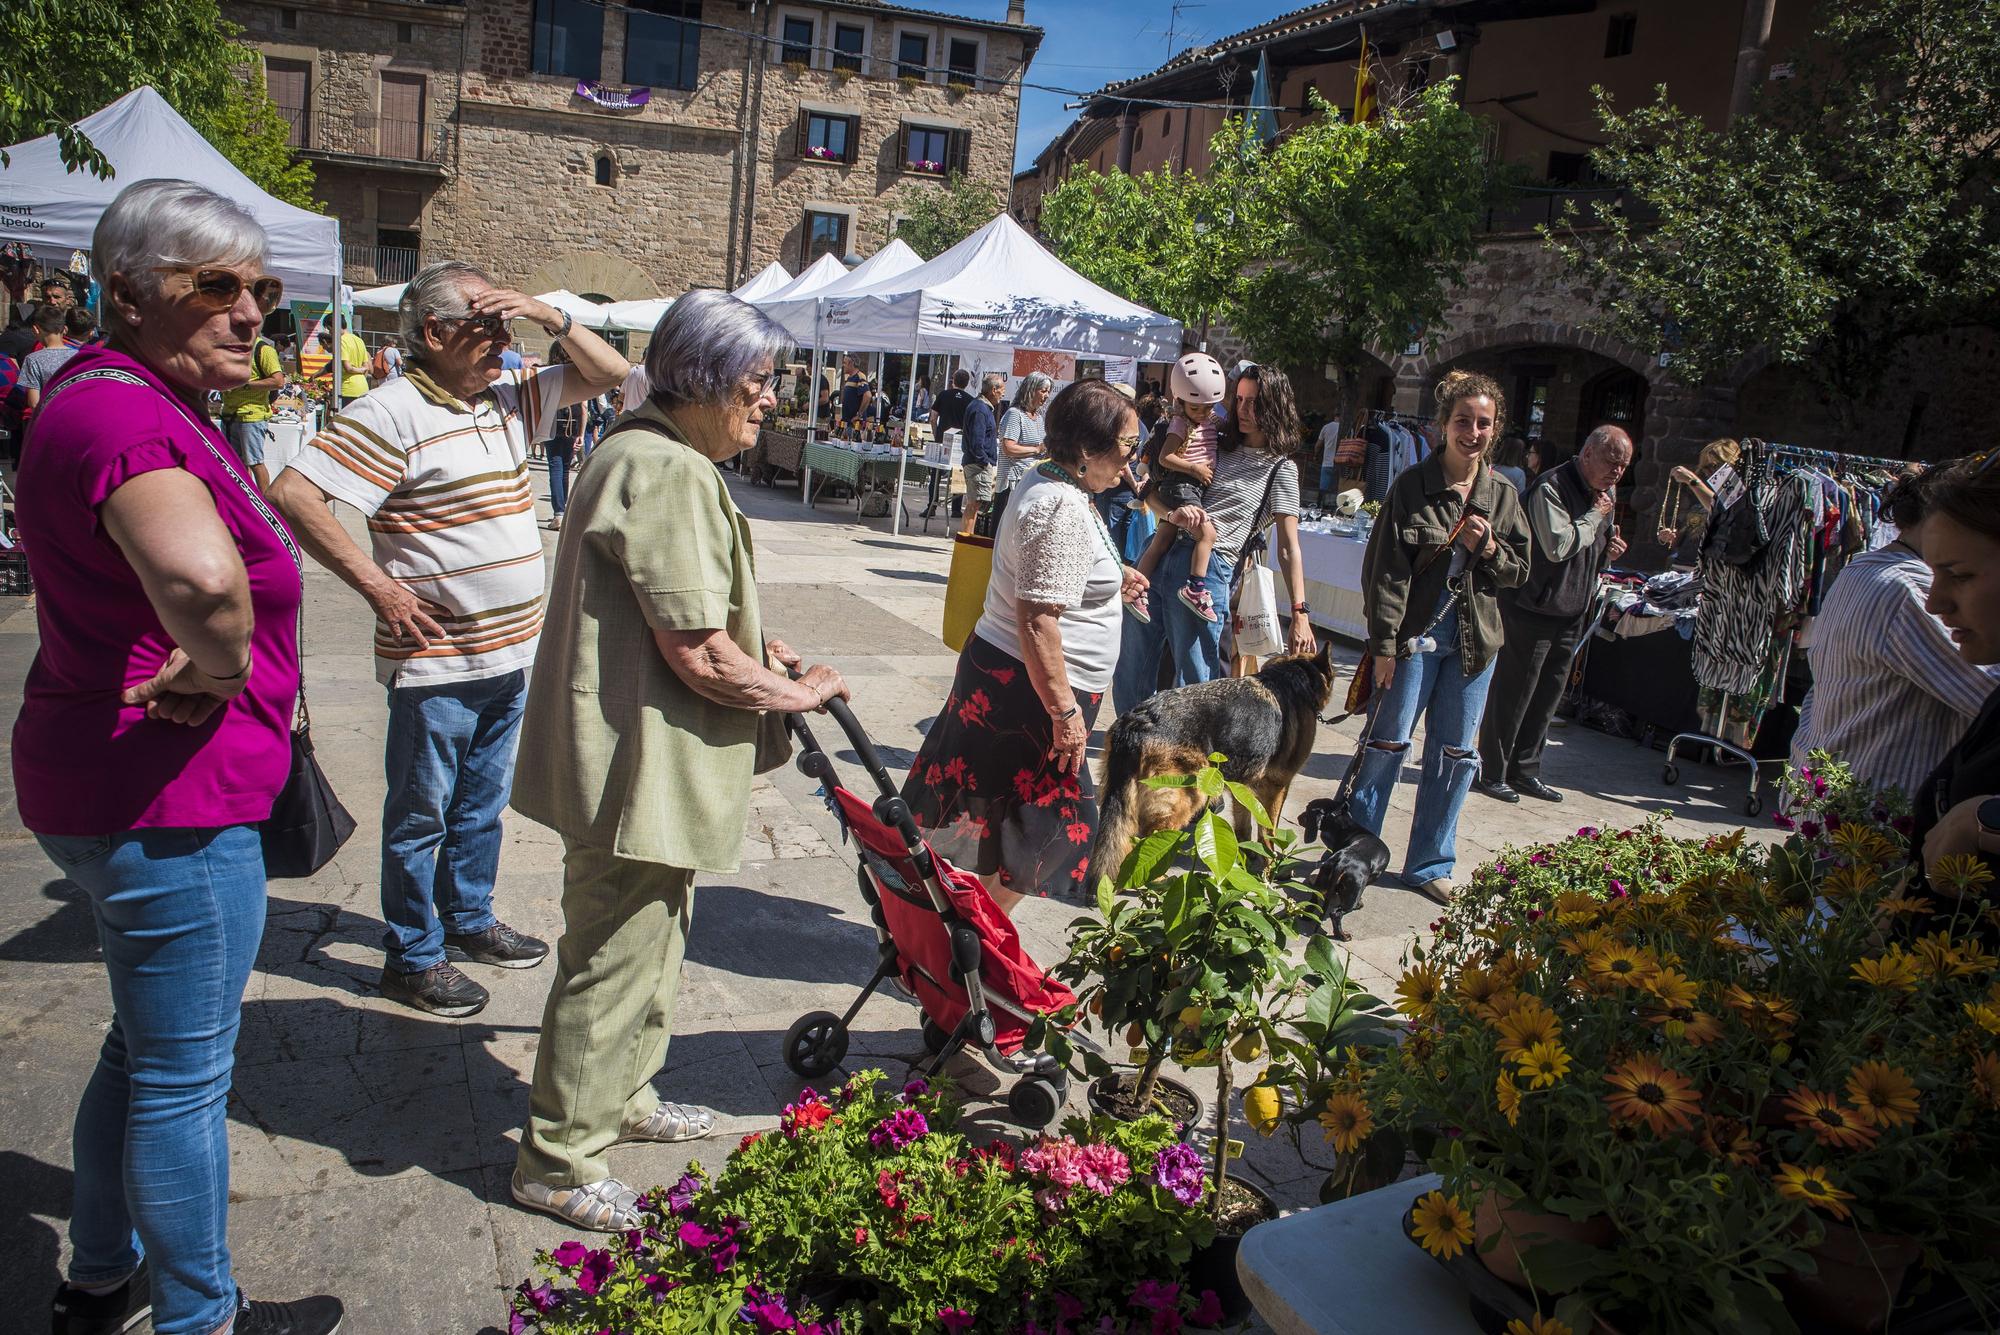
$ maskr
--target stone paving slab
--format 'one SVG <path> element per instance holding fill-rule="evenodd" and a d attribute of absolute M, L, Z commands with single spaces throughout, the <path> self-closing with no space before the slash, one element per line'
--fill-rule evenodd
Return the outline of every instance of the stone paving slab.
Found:
<path fill-rule="evenodd" d="M 231 1238 L 240 1282 L 257 1296 L 332 1290 L 348 1303 L 350 1335 L 483 1331 L 504 1319 L 504 1291 L 524 1275 L 533 1252 L 568 1236 L 560 1223 L 513 1208 L 507 1191 L 550 971 L 476 970 L 494 998 L 481 1015 L 459 1022 L 418 1015 L 375 996 L 382 936 L 377 895 L 384 695 L 364 654 L 371 625 L 362 603 L 316 567 L 308 572 L 308 677 L 319 758 L 360 827 L 335 862 L 312 880 L 273 883 L 264 940 L 245 999 L 235 1092 L 229 1105 L 232 1175 Z M 743 1133 L 769 1125 L 803 1083 L 781 1064 L 781 1036 L 805 1010 L 845 1010 L 874 966 L 875 934 L 856 889 L 853 857 L 813 781 L 789 766 L 757 780 L 738 873 L 700 880 L 674 1039 L 657 1087 L 668 1097 L 714 1105 L 724 1116 L 718 1137 L 694 1145 L 617 1147 L 612 1169 L 639 1185 L 671 1180 L 693 1158 L 717 1164 Z M 35 1329 L 66 1252 L 70 1118 L 111 1014 L 87 900 L 53 871 L 6 801 L 0 808 L 0 1068 L 11 1076 L 0 1094 L 0 1248 L 17 1302 L 0 1330 Z M 755 531 L 767 630 L 850 677 L 857 712 L 898 781 L 949 687 L 957 659 L 938 641 L 949 537 L 887 534 L 887 523 L 801 507 L 794 494 L 731 484 Z M 1572 799 L 1559 807 L 1470 800 L 1460 834 L 1465 869 L 1505 846 L 1671 810 L 1690 833 L 1734 827 L 1740 778 L 1688 763 L 1680 789 L 1660 786 L 1658 754 L 1572 727 L 1552 738 L 1546 772 Z M 553 940 L 560 930 L 561 844 L 551 831 L 509 816 L 496 905 L 513 925 Z M 1437 909 L 1405 889 L 1381 886 L 1348 921 L 1355 976 L 1386 992 L 1408 942 Z M 881 1066 L 895 1079 L 924 1057 L 916 1007 L 888 988 L 857 1014 L 847 1067 Z M 1314 1203 L 1326 1156 L 1256 1137 L 1233 1115 L 1231 1134 L 1249 1143 L 1241 1169 L 1291 1207 Z M 967 1123 L 975 1133 L 1002 1133 L 1003 1080 L 974 1059 L 951 1066 L 974 1102 Z M 1025 943 L 1044 962 L 1059 958 L 1074 906 L 1031 900 L 1017 914 Z M 1323 738 L 1292 805 L 1333 793 L 1358 734 L 1347 724 Z M 18 684 L 36 648 L 32 612 L 0 606 L 0 676 Z M 850 787 L 867 794 L 870 780 L 829 718 L 811 721 Z M 1399 848 L 1414 799 L 1406 785 L 1393 802 L 1387 837 Z M 1213 1071 L 1186 1073 L 1213 1100 Z"/>

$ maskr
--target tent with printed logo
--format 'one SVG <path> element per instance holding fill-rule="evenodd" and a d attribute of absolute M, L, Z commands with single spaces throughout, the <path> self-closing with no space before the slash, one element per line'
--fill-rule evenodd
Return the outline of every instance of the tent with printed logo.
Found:
<path fill-rule="evenodd" d="M 852 293 L 867 291 L 923 264 L 921 257 L 899 238 L 894 239 L 850 271 L 807 295 L 788 299 L 766 298 L 756 302 L 765 313 L 784 326 L 804 347 L 813 344 L 815 319 L 821 303 Z"/>

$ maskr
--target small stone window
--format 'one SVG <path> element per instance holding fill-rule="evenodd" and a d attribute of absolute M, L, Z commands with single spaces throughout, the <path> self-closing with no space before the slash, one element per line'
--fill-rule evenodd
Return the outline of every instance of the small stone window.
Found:
<path fill-rule="evenodd" d="M 615 184 L 617 172 L 615 159 L 609 151 L 599 151 L 595 156 L 593 166 L 595 185 L 609 188 Z"/>

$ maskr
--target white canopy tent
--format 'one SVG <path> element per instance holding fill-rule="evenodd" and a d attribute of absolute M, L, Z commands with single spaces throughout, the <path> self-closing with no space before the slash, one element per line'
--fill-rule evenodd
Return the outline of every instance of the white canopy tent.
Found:
<path fill-rule="evenodd" d="M 200 184 L 247 208 L 264 228 L 269 242 L 268 270 L 297 292 L 334 300 L 342 266 L 338 220 L 283 202 L 265 193 L 196 131 L 150 86 L 141 86 L 77 124 L 114 168 L 112 176 L 100 179 L 86 169 L 69 170 L 63 163 L 54 133 L 7 149 L 9 163 L 0 170 L 0 205 L 5 205 L 5 240 L 24 242 L 44 257 L 65 257 L 74 250 L 89 250 L 98 219 L 120 193 L 133 183 L 155 178 L 184 179 Z"/>
<path fill-rule="evenodd" d="M 732 291 L 732 295 L 742 300 L 753 303 L 779 290 L 792 281 L 793 275 L 779 262 L 773 261 L 757 274 L 740 286 Z"/>
<path fill-rule="evenodd" d="M 606 306 L 586 299 L 566 289 L 557 289 L 550 292 L 538 294 L 536 299 L 546 303 L 560 312 L 570 315 L 575 323 L 593 329 L 600 329 L 606 326 L 608 318 Z"/>
<path fill-rule="evenodd" d="M 675 299 L 669 296 L 613 302 L 604 307 L 608 328 L 633 332 L 651 332 Z"/>
<path fill-rule="evenodd" d="M 407 283 L 396 283 L 356 291 L 352 295 L 352 304 L 357 307 L 396 310 Z"/>
<path fill-rule="evenodd" d="M 923 264 L 921 257 L 899 238 L 893 240 L 842 277 L 806 296 L 783 300 L 766 298 L 756 304 L 785 328 L 804 346 L 814 342 L 816 314 L 822 303 L 841 296 L 869 290 Z"/>
<path fill-rule="evenodd" d="M 767 311 L 778 303 L 813 295 L 850 273 L 847 266 L 828 252 L 784 286 L 753 301 L 759 308 Z"/>

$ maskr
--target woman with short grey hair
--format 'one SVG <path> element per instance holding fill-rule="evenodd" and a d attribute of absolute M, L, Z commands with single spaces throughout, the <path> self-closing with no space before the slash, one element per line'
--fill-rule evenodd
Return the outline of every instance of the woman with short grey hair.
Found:
<path fill-rule="evenodd" d="M 291 722 L 298 689 L 301 570 L 296 547 L 204 412 L 206 395 L 248 382 L 262 311 L 253 292 L 269 283 L 266 234 L 243 207 L 193 182 L 153 179 L 125 188 L 98 221 L 92 249 L 109 343 L 79 350 L 47 383 L 18 479 L 20 525 L 38 594 L 39 649 L 27 676 L 11 757 L 20 815 L 60 874 L 89 897 L 110 985 L 109 1028 L 75 1116 L 70 1266 L 52 1304 L 56 1332 L 123 1330 L 145 1318 L 162 1334 L 325 1335 L 339 1327 L 342 1304 L 327 1296 L 290 1304 L 244 1301 L 234 1281 L 226 1232 L 230 1191 L 226 1114 L 243 993 L 258 951 L 267 907 L 260 829 L 291 771 Z"/>
<path fill-rule="evenodd" d="M 665 1062 L 696 873 L 736 871 L 753 773 L 769 768 L 782 740 L 782 713 L 817 709 L 848 691 L 835 669 L 817 665 L 792 678 L 766 664 L 796 670 L 801 656 L 763 633 L 749 528 L 730 496 L 717 465 L 752 445 L 775 403 L 774 370 L 791 337 L 755 308 L 721 291 L 697 291 L 677 300 L 655 329 L 646 362 L 651 397 L 618 419 L 579 472 L 568 509 L 524 719 L 511 805 L 564 838 L 564 933 L 543 1021 L 529 1108 L 512 1187 L 514 1200 L 585 1230 L 620 1231 L 641 1227 L 637 1193 L 610 1175 L 606 1152 L 621 1140 L 668 1142 L 707 1137 L 716 1123 L 710 1109 L 660 1100 L 650 1083 Z"/>
<path fill-rule="evenodd" d="M 1043 411 L 1053 388 L 1053 379 L 1043 372 L 1032 372 L 1024 377 L 1014 403 L 1001 418 L 998 428 L 1000 475 L 996 483 L 996 491 L 1004 492 L 1020 481 L 1043 458 L 1045 435 Z"/>

